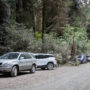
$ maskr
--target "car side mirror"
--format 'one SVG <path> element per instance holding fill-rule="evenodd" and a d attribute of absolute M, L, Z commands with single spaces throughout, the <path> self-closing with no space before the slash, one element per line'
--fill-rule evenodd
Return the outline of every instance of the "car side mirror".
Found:
<path fill-rule="evenodd" d="M 25 57 L 20 57 L 20 60 L 23 60 L 24 58 Z"/>

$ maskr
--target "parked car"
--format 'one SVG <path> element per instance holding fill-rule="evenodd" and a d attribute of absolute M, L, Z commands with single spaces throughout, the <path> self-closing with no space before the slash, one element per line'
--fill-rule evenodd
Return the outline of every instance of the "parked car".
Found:
<path fill-rule="evenodd" d="M 88 56 L 90 55 L 86 56 L 86 60 L 89 61 L 90 61 L 90 56 Z"/>
<path fill-rule="evenodd" d="M 36 61 L 35 57 L 32 57 L 34 56 L 30 53 L 24 52 L 9 52 L 11 53 L 4 54 L 4 55 L 0 57 L 0 72 L 2 73 L 6 73 L 6 72 L 11 74 L 12 78 L 13 77 L 17 76 L 20 71 L 24 71 L 27 70 L 31 72 L 31 73 L 35 73 L 36 67 Z"/>
<path fill-rule="evenodd" d="M 52 70 L 57 64 L 56 57 L 55 59 L 54 55 L 50 54 L 44 54 L 38 53 L 33 55 L 36 57 L 37 61 L 37 68 L 41 68 L 43 70 L 47 68 L 48 70 Z"/>
<path fill-rule="evenodd" d="M 82 63 L 86 63 L 87 61 L 86 56 L 84 55 L 78 55 L 77 60 L 78 60 Z"/>

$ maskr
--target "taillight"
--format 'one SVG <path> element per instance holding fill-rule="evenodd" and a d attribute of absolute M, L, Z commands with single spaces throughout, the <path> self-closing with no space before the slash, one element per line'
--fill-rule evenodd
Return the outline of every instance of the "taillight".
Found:
<path fill-rule="evenodd" d="M 56 61 L 56 58 L 55 59 Z"/>

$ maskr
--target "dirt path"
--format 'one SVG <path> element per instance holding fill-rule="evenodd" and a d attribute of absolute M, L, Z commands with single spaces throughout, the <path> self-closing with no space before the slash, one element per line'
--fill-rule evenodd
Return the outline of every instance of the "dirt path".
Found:
<path fill-rule="evenodd" d="M 1 75 L 0 76 L 0 90 L 90 90 L 90 63 L 86 64 L 84 64 L 76 67 L 70 66 L 64 66 L 57 68 L 56 69 L 51 71 L 45 70 L 39 70 L 34 74 L 24 73 L 18 76 L 19 77 L 12 78 L 7 76 Z"/>

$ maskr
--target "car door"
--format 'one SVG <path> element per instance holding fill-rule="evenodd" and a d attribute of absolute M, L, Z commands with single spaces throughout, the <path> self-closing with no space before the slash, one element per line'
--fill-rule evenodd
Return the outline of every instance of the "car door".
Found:
<path fill-rule="evenodd" d="M 36 55 L 37 62 L 37 66 L 42 66 L 47 64 L 47 57 L 44 55 Z"/>
<path fill-rule="evenodd" d="M 31 55 L 32 54 L 26 53 L 25 55 L 26 65 L 25 69 L 30 69 L 31 68 L 33 63 L 33 59 Z"/>
<path fill-rule="evenodd" d="M 19 69 L 21 70 L 25 70 L 26 68 L 26 63 L 27 65 L 26 61 L 25 57 L 26 59 L 26 57 L 24 53 L 20 55 L 19 60 Z"/>

